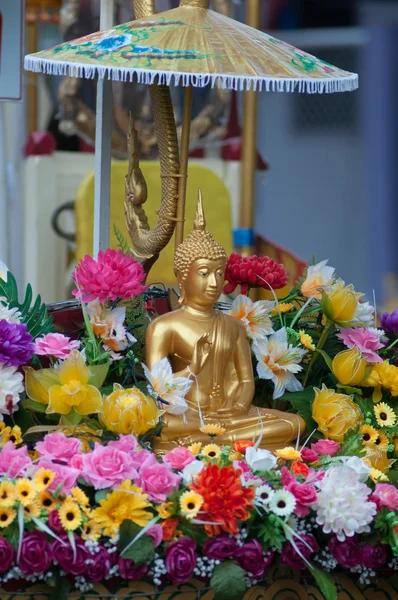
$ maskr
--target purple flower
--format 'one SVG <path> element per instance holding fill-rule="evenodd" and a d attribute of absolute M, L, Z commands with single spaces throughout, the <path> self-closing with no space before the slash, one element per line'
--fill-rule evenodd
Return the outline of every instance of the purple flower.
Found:
<path fill-rule="evenodd" d="M 34 531 L 30 533 L 27 533 L 22 540 L 20 557 L 18 565 L 24 574 L 30 576 L 41 573 L 49 569 L 52 561 L 52 557 L 51 548 L 44 533 L 40 531 Z"/>
<path fill-rule="evenodd" d="M 272 561 L 273 553 L 270 553 L 265 559 L 263 549 L 260 543 L 256 540 L 252 539 L 235 552 L 235 557 L 239 565 L 255 579 L 260 580 L 263 576 L 266 568 Z"/>
<path fill-rule="evenodd" d="M 203 547 L 203 554 L 208 557 L 215 560 L 224 560 L 233 556 L 238 549 L 238 546 L 236 540 L 225 535 L 219 535 L 206 541 Z"/>
<path fill-rule="evenodd" d="M 82 575 L 87 569 L 86 560 L 93 558 L 84 544 L 83 540 L 79 536 L 74 535 L 76 550 L 76 554 L 74 557 L 74 551 L 67 536 L 59 536 L 62 538 L 63 542 L 56 540 L 52 543 L 52 550 L 54 559 L 59 563 L 60 567 L 70 574 L 75 575 Z"/>
<path fill-rule="evenodd" d="M 8 366 L 18 367 L 27 364 L 32 358 L 34 350 L 33 338 L 28 332 L 25 324 L 11 323 L 1 319 L 0 324 L 0 362 Z"/>
<path fill-rule="evenodd" d="M 99 551 L 94 554 L 91 558 L 91 561 L 85 573 L 85 576 L 90 582 L 97 583 L 105 579 L 114 563 L 113 559 L 104 546 L 100 545 L 99 547 Z"/>
<path fill-rule="evenodd" d="M 349 569 L 361 564 L 361 549 L 359 543 L 360 540 L 358 536 L 348 538 L 347 536 L 344 542 L 339 542 L 336 536 L 329 541 L 328 548 L 333 556 L 342 567 Z"/>
<path fill-rule="evenodd" d="M 173 582 L 183 583 L 189 580 L 197 563 L 196 548 L 196 543 L 191 539 L 185 536 L 170 544 L 165 551 L 166 560 L 165 561 L 168 575 Z"/>
<path fill-rule="evenodd" d="M 119 573 L 122 578 L 126 580 L 139 580 L 144 577 L 148 570 L 148 566 L 144 564 L 137 567 L 132 560 L 119 557 L 118 559 Z"/>
<path fill-rule="evenodd" d="M 283 547 L 280 558 L 280 563 L 282 567 L 289 567 L 295 569 L 305 569 L 307 566 L 301 556 L 307 559 L 314 553 L 318 551 L 318 545 L 315 538 L 310 534 L 303 534 L 300 540 L 296 538 L 295 544 L 302 556 L 298 554 L 293 546 L 290 542 Z"/>
<path fill-rule="evenodd" d="M 12 566 L 14 558 L 14 550 L 10 543 L 4 538 L 0 536 L 0 573 L 7 571 Z"/>
<path fill-rule="evenodd" d="M 383 313 L 380 318 L 381 327 L 388 333 L 392 333 L 398 336 L 398 309 L 396 309 L 391 313 Z"/>
<path fill-rule="evenodd" d="M 48 518 L 48 525 L 52 531 L 53 531 L 58 534 L 62 534 L 66 533 L 61 523 L 58 510 L 54 510 L 49 513 Z"/>
<path fill-rule="evenodd" d="M 361 554 L 362 564 L 366 567 L 370 569 L 379 569 L 385 565 L 389 558 L 389 545 L 378 543 L 374 545 L 369 544 L 365 544 L 361 549 Z"/>

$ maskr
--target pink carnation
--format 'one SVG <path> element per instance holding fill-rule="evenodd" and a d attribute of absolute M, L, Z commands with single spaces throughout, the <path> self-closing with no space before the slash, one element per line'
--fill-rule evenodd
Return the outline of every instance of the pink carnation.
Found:
<path fill-rule="evenodd" d="M 340 450 L 340 446 L 336 441 L 325 439 L 323 439 L 311 444 L 311 449 L 315 451 L 319 455 L 333 456 Z"/>
<path fill-rule="evenodd" d="M 50 459 L 65 463 L 69 463 L 74 456 L 79 453 L 81 443 L 79 439 L 65 436 L 65 435 L 59 432 L 55 432 L 50 434 L 47 434 L 41 442 L 37 442 L 35 448 L 41 456 L 50 458 Z"/>
<path fill-rule="evenodd" d="M 175 489 L 177 488 L 181 480 L 181 476 L 173 473 L 171 466 L 167 464 L 159 464 L 153 454 L 143 463 L 140 469 L 138 478 L 136 482 L 138 486 L 142 488 L 144 493 L 148 494 L 150 500 L 157 502 L 164 502 L 169 494 Z"/>
<path fill-rule="evenodd" d="M 83 456 L 83 464 L 82 475 L 86 481 L 96 489 L 114 488 L 119 486 L 125 480 L 130 480 L 137 477 L 137 470 L 131 465 L 131 460 L 128 454 L 113 447 L 104 447 L 96 442 L 94 451 L 88 453 Z"/>
<path fill-rule="evenodd" d="M 373 363 L 383 362 L 383 359 L 376 352 L 385 346 L 381 341 L 380 337 L 376 330 L 365 328 L 347 328 L 349 329 L 344 329 L 337 335 L 349 349 L 355 346 L 359 348 L 363 356 L 368 362 Z"/>
<path fill-rule="evenodd" d="M 170 452 L 163 456 L 163 462 L 171 465 L 174 469 L 179 470 L 183 469 L 186 466 L 196 460 L 195 456 L 192 453 L 188 448 L 184 447 L 179 447 L 170 451 Z"/>
<path fill-rule="evenodd" d="M 70 338 L 59 333 L 49 333 L 41 338 L 36 339 L 34 351 L 36 355 L 50 356 L 61 359 L 67 358 L 71 351 L 80 347 L 80 342 L 76 340 L 71 340 Z"/>
<path fill-rule="evenodd" d="M 394 486 L 389 484 L 377 483 L 375 489 L 370 499 L 370 500 L 376 503 L 379 508 L 383 507 L 387 507 L 389 510 L 398 511 L 398 489 Z"/>
<path fill-rule="evenodd" d="M 61 489 L 61 493 L 65 495 L 69 493 L 72 488 L 76 485 L 76 482 L 80 474 L 79 470 L 53 461 L 45 457 L 43 457 L 38 464 L 38 468 L 42 467 L 50 470 L 54 472 L 56 476 L 51 484 L 48 488 L 49 491 L 53 492 L 62 485 Z"/>
<path fill-rule="evenodd" d="M 6 475 L 11 479 L 17 477 L 24 477 L 26 473 L 27 468 L 31 466 L 32 464 L 30 457 L 29 458 L 27 447 L 23 446 L 17 449 L 10 440 L 0 451 L 0 474 Z"/>
<path fill-rule="evenodd" d="M 146 289 L 142 284 L 145 278 L 144 268 L 130 255 L 124 255 L 122 251 L 118 250 L 107 249 L 106 251 L 100 251 L 96 260 L 87 255 L 80 261 L 75 271 L 72 275 L 72 278 L 78 287 L 72 293 L 78 298 L 83 298 L 86 303 L 98 299 L 101 303 L 105 303 L 108 299 L 115 300 L 118 298 L 125 299 L 129 299 L 142 293 Z"/>

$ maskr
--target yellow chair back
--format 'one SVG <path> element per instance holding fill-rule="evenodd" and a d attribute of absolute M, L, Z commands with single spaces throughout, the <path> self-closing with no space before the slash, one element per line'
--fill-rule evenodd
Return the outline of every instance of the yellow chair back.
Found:
<path fill-rule="evenodd" d="M 232 228 L 231 205 L 229 193 L 220 177 L 211 170 L 201 165 L 193 163 L 189 167 L 187 188 L 186 209 L 185 235 L 191 231 L 193 223 L 199 186 L 202 191 L 207 225 L 208 229 L 219 243 L 223 245 L 228 255 L 232 250 Z M 77 237 L 76 258 L 78 260 L 87 254 L 92 255 L 93 237 L 94 171 L 91 171 L 83 180 L 77 192 L 75 205 L 76 217 L 76 233 Z M 131 245 L 124 219 L 124 181 L 128 166 L 127 161 L 114 161 L 111 166 L 111 215 L 110 248 L 117 248 L 117 240 L 114 233 L 114 225 L 120 230 L 127 241 Z M 147 183 L 148 191 L 148 199 L 145 208 L 151 228 L 156 222 L 157 216 L 155 212 L 160 206 L 161 192 L 160 165 L 155 161 L 141 161 L 141 167 Z M 167 286 L 174 286 L 176 282 L 173 270 L 174 238 L 160 254 L 159 258 L 149 273 L 148 283 L 162 282 Z"/>

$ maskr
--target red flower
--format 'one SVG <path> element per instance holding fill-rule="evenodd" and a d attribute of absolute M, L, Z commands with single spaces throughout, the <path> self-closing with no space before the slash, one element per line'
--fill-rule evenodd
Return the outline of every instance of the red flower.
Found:
<path fill-rule="evenodd" d="M 161 526 L 163 530 L 163 540 L 166 541 L 171 541 L 175 536 L 178 523 L 178 519 L 176 518 L 171 518 L 161 522 Z"/>
<path fill-rule="evenodd" d="M 305 477 L 307 477 L 309 471 L 309 467 L 305 463 L 298 461 L 294 461 L 291 466 L 291 470 L 297 475 L 302 475 Z"/>
<path fill-rule="evenodd" d="M 231 466 L 221 468 L 217 465 L 209 464 L 196 476 L 195 483 L 190 485 L 190 489 L 200 494 L 204 500 L 200 517 L 203 521 L 221 523 L 217 525 L 205 525 L 205 529 L 208 536 L 218 535 L 223 531 L 235 535 L 239 534 L 237 521 L 246 521 L 250 516 L 249 511 L 252 507 L 252 501 L 255 495 L 255 491 L 252 487 L 244 488 L 240 479 L 241 471 Z"/>
<path fill-rule="evenodd" d="M 236 253 L 232 253 L 227 262 L 225 277 L 226 283 L 224 287 L 224 293 L 229 294 L 233 292 L 239 283 L 241 286 L 241 293 L 246 294 L 249 286 L 277 289 L 284 287 L 288 282 L 288 276 L 282 264 L 278 264 L 268 257 L 259 257 L 255 255 L 244 257 Z"/>
<path fill-rule="evenodd" d="M 235 452 L 240 452 L 238 453 L 244 454 L 247 448 L 250 447 L 254 446 L 254 442 L 250 440 L 237 440 L 232 447 Z"/>

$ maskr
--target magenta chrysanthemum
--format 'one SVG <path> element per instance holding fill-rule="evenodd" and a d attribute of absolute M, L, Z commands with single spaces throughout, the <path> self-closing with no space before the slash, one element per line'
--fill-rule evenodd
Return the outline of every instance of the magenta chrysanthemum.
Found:
<path fill-rule="evenodd" d="M 34 348 L 33 340 L 25 324 L 10 323 L 5 320 L 0 320 L 0 362 L 8 366 L 18 367 L 27 364 L 31 359 L 33 354 Z"/>
<path fill-rule="evenodd" d="M 122 251 L 108 249 L 105 251 L 100 251 L 96 260 L 87 255 L 80 261 L 72 277 L 78 288 L 73 291 L 74 296 L 88 302 L 98 299 L 103 304 L 106 300 L 127 299 L 134 297 L 142 293 L 146 288 L 142 285 L 145 275 L 143 267 L 129 255 L 124 255 Z"/>

